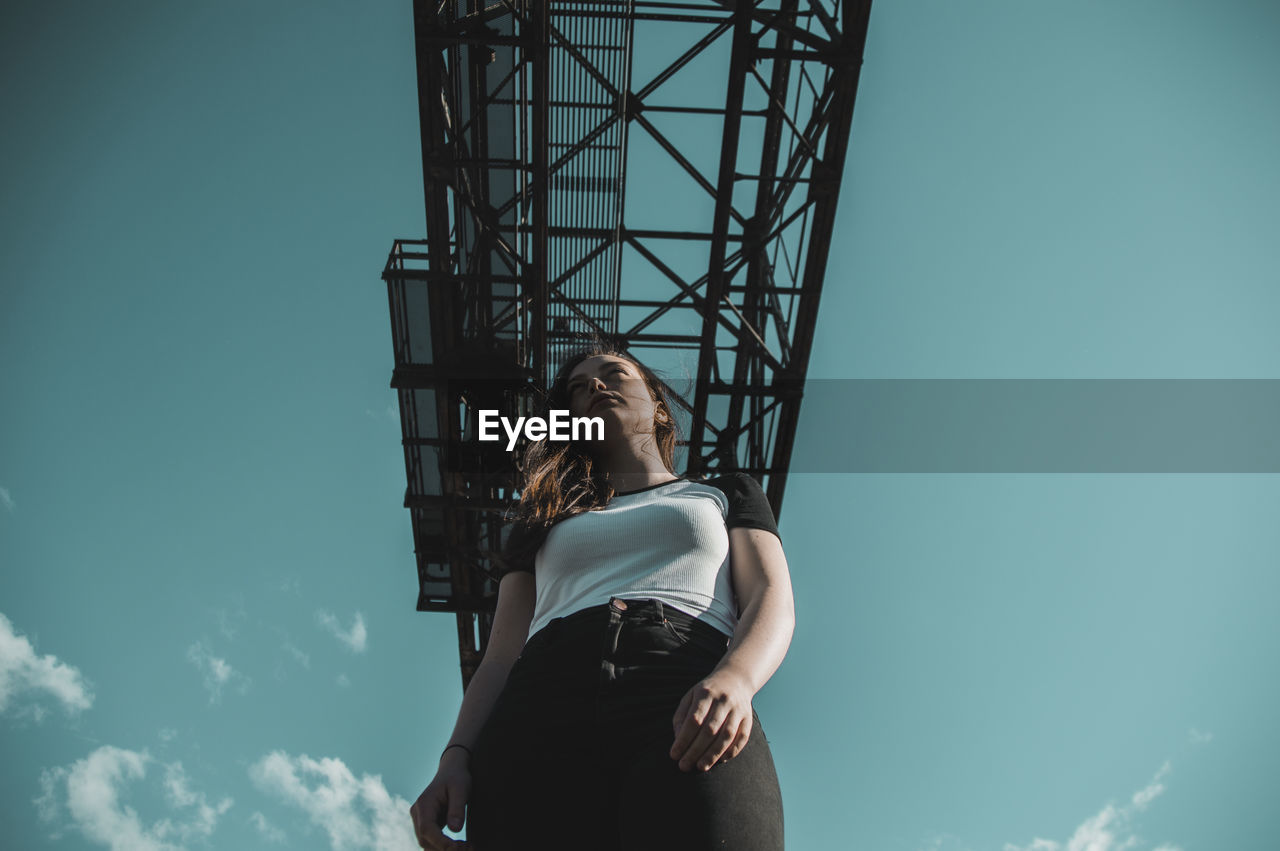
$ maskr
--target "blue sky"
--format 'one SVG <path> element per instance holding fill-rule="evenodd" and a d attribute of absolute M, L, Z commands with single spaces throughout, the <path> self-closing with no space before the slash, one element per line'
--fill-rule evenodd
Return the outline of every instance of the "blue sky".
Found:
<path fill-rule="evenodd" d="M 461 699 L 453 618 L 418 612 L 381 266 L 394 238 L 424 235 L 410 3 L 37 4 L 8 3 L 0 38 L 5 122 L 0 277 L 0 823 L 6 848 L 412 848 L 406 811 L 432 774 Z M 798 624 L 787 661 L 755 699 L 780 771 L 789 848 L 906 851 L 1270 850 L 1280 832 L 1276 791 L 1280 489 L 1274 475 L 807 474 L 791 477 L 780 525 L 795 584 Z M 1279 148 L 1280 10 L 1268 3 L 881 2 L 874 7 L 810 375 L 825 378 L 1280 378 Z M 800 441 L 833 446 L 849 434 L 840 422 L 802 419 Z"/>

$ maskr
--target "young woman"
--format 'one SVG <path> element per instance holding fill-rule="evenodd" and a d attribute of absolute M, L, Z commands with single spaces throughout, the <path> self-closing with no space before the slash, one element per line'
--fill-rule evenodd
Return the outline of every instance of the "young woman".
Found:
<path fill-rule="evenodd" d="M 789 572 L 770 506 L 755 479 L 736 473 L 698 482 L 673 473 L 676 423 L 661 384 L 650 370 L 626 353 L 596 346 L 579 353 L 559 368 L 545 407 L 604 420 L 603 440 L 533 443 L 526 452 L 521 502 L 504 551 L 497 608 L 485 655 L 468 688 L 436 775 L 410 810 L 416 834 L 423 849 L 469 848 L 484 851 L 571 849 L 778 851 L 783 848 L 783 802 L 769 746 L 750 701 L 783 661 L 795 624 Z M 442 833 L 444 823 L 457 832 L 466 811 L 469 842 L 455 842 Z"/>

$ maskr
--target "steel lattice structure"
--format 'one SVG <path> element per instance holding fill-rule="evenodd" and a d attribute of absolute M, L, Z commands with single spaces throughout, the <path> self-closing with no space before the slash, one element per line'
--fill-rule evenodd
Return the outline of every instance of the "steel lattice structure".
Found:
<path fill-rule="evenodd" d="M 475 411 L 494 408 L 515 415 L 532 413 L 534 387 L 543 386 L 565 354 L 587 334 L 613 339 L 664 374 L 683 370 L 693 389 L 670 388 L 682 423 L 687 473 L 740 469 L 756 475 L 780 513 L 833 228 L 871 0 L 812 0 L 645 2 L 634 0 L 414 1 L 427 239 L 396 241 L 385 268 L 408 481 L 405 504 L 411 513 L 421 592 L 417 609 L 457 613 L 464 688 L 484 651 L 497 592 L 491 553 L 502 544 L 503 512 L 515 499 L 516 470 L 502 443 L 479 443 Z"/>

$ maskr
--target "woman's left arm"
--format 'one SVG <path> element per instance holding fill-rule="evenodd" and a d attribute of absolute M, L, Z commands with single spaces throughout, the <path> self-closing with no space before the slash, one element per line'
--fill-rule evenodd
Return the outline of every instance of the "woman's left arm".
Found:
<path fill-rule="evenodd" d="M 779 537 L 770 532 L 751 528 L 729 529 L 731 578 L 742 611 L 731 644 L 716 668 L 684 696 L 673 718 L 675 741 L 669 755 L 679 762 L 681 770 L 709 770 L 714 763 L 734 757 L 746 746 L 752 724 L 751 700 L 783 662 L 795 627 L 793 596 L 787 563 Z"/>

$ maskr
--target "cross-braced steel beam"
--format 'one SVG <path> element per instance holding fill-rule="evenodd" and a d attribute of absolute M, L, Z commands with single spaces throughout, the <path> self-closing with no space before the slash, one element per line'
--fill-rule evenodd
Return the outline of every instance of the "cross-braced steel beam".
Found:
<path fill-rule="evenodd" d="M 464 686 L 484 651 L 496 590 L 491 554 L 502 543 L 502 511 L 516 497 L 517 471 L 501 445 L 476 442 L 475 411 L 493 407 L 514 416 L 532 412 L 534 387 L 544 385 L 564 355 L 589 334 L 612 339 L 667 375 L 688 439 L 682 444 L 688 473 L 743 469 L 760 478 L 779 514 L 825 272 L 870 8 L 870 0 L 433 0 L 415 0 L 415 25 L 427 240 L 397 240 L 383 273 L 389 292 L 395 363 L 392 383 L 400 395 L 408 490 L 421 588 L 418 609 L 457 612 Z M 689 389 L 671 378 L 682 372 L 693 380 Z"/>

